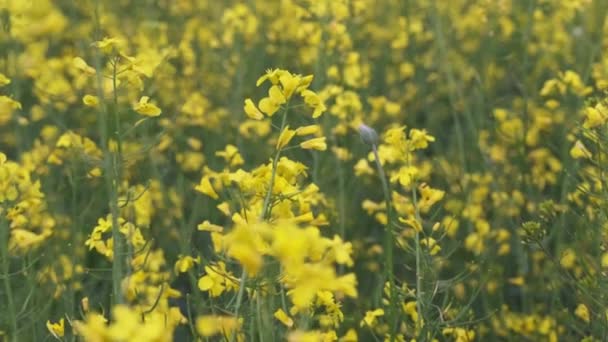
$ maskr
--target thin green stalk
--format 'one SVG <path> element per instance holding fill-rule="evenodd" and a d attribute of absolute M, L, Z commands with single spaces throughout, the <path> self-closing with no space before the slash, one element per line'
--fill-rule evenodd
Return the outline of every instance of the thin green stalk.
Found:
<path fill-rule="evenodd" d="M 124 300 L 122 295 L 121 286 L 124 270 L 123 260 L 124 240 L 120 230 L 119 217 L 118 190 L 121 173 L 121 146 L 119 130 L 119 118 L 117 106 L 116 71 L 116 63 L 114 60 L 113 85 L 114 104 L 115 128 L 115 135 L 117 139 L 117 152 L 110 152 L 111 165 L 107 165 L 110 169 L 106 177 L 109 181 L 110 195 L 110 210 L 112 219 L 113 254 L 112 271 L 113 291 L 115 304 L 123 303 Z"/>
<path fill-rule="evenodd" d="M 276 153 L 273 159 L 272 165 L 271 178 L 269 183 L 269 187 L 264 200 L 262 211 L 260 218 L 263 220 L 268 218 L 270 214 L 270 202 L 272 194 L 272 190 L 274 185 L 274 183 L 276 176 L 277 165 L 282 151 L 281 149 L 277 149 Z M 282 132 L 286 126 L 288 110 L 289 108 L 289 103 L 288 103 L 283 113 L 282 121 L 280 129 L 280 132 Z"/>
<path fill-rule="evenodd" d="M 386 204 L 387 216 L 387 221 L 384 245 L 386 258 L 385 265 L 385 279 L 388 279 L 389 283 L 389 296 L 390 300 L 389 305 L 389 312 L 390 328 L 389 332 L 390 336 L 390 342 L 395 341 L 398 317 L 397 310 L 397 292 L 395 288 L 393 251 L 394 239 L 392 228 L 393 215 L 390 194 L 390 188 L 385 173 L 381 164 L 376 144 L 372 144 L 372 149 L 377 169 L 382 185 Z"/>
<path fill-rule="evenodd" d="M 2 274 L 4 289 L 7 299 L 7 315 L 9 320 L 11 340 L 15 342 L 18 341 L 17 336 L 17 324 L 15 307 L 10 279 L 10 262 L 8 252 L 8 244 L 10 236 L 8 223 L 4 216 L 0 216 L 0 235 L 1 233 L 0 247 L 2 262 Z M 7 211 L 3 210 L 2 215 Z"/>
<path fill-rule="evenodd" d="M 419 331 L 422 327 L 423 318 L 422 297 L 424 293 L 422 289 L 422 281 L 423 279 L 421 269 L 421 259 L 420 236 L 420 232 L 416 229 L 415 240 L 416 247 L 415 248 L 416 270 L 416 307 L 418 314 L 416 324 L 416 330 Z M 422 222 L 420 215 L 417 199 L 416 187 L 414 185 L 412 188 L 412 197 L 415 213 L 415 217 L 418 222 Z"/>
<path fill-rule="evenodd" d="M 100 55 L 98 51 L 95 55 L 95 65 L 97 80 L 97 95 L 100 100 L 101 105 L 101 109 L 98 113 L 98 125 L 104 159 L 104 176 L 106 187 L 110 197 L 109 200 L 110 211 L 112 218 L 113 257 L 112 266 L 112 289 L 114 304 L 124 303 L 124 299 L 122 295 L 121 284 L 123 273 L 123 240 L 119 228 L 118 188 L 119 184 L 121 155 L 120 154 L 120 132 L 115 131 L 119 148 L 118 154 L 109 150 L 108 141 L 108 119 L 109 115 L 107 105 L 104 98 L 103 87 L 103 73 Z M 113 87 L 114 115 L 118 126 L 116 71 L 116 64 L 114 60 L 113 83 Z M 95 13 L 96 29 L 100 31 L 99 1 L 96 1 Z"/>
<path fill-rule="evenodd" d="M 339 226 L 340 238 L 345 240 L 346 220 L 346 193 L 345 180 L 344 169 L 341 161 L 336 155 L 336 165 L 338 178 L 339 194 L 338 199 L 339 219 L 340 221 Z M 343 265 L 340 265 L 340 272 L 342 272 L 344 267 Z"/>
<path fill-rule="evenodd" d="M 255 303 L 256 301 L 256 321 L 259 339 L 260 341 L 264 341 L 264 330 L 262 322 L 261 303 L 260 296 L 260 292 L 258 292 L 256 296 Z"/>

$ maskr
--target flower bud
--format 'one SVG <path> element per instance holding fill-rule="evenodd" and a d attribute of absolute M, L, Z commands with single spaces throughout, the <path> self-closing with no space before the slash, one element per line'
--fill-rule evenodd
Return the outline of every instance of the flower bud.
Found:
<path fill-rule="evenodd" d="M 364 124 L 359 124 L 358 128 L 360 135 L 361 138 L 364 143 L 371 145 L 377 145 L 379 140 L 377 132 L 372 128 Z"/>

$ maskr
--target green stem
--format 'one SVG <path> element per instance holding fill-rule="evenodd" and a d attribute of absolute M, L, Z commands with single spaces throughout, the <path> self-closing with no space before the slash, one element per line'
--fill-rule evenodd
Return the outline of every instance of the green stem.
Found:
<path fill-rule="evenodd" d="M 416 276 L 416 309 L 418 313 L 417 317 L 416 326 L 416 331 L 419 332 L 422 327 L 423 319 L 422 304 L 422 297 L 423 293 L 422 288 L 422 281 L 423 279 L 421 271 L 421 259 L 420 236 L 420 232 L 416 230 L 415 238 L 415 242 Z M 417 199 L 416 186 L 412 186 L 412 196 L 415 213 L 415 217 L 418 222 L 422 222 L 420 215 L 419 208 L 417 203 Z"/>
<path fill-rule="evenodd" d="M 108 119 L 109 115 L 107 105 L 104 98 L 103 85 L 103 71 L 100 55 L 98 51 L 95 55 L 95 65 L 97 80 L 97 95 L 100 100 L 101 105 L 101 109 L 98 113 L 98 125 L 104 159 L 104 176 L 106 187 L 110 197 L 109 202 L 112 225 L 113 251 L 112 268 L 112 285 L 114 304 L 124 303 L 121 288 L 121 282 L 123 274 L 123 260 L 122 258 L 123 242 L 119 228 L 120 228 L 118 220 L 119 213 L 118 202 L 118 182 L 120 178 L 120 162 L 121 158 L 120 151 L 120 134 L 116 130 L 117 142 L 119 149 L 118 153 L 114 153 L 109 150 L 108 142 Z M 114 115 L 118 125 L 116 74 L 116 64 L 114 61 L 113 78 L 113 87 Z M 96 0 L 95 13 L 96 30 L 101 31 L 99 10 L 100 3 Z"/>
<path fill-rule="evenodd" d="M 272 167 L 271 176 L 268 189 L 264 201 L 262 211 L 260 219 L 264 220 L 265 219 L 269 218 L 271 209 L 270 205 L 270 201 L 272 196 L 272 191 L 274 184 L 276 176 L 277 165 L 282 151 L 283 150 L 278 148 L 272 162 Z M 282 121 L 280 129 L 281 134 L 286 126 L 286 121 L 289 108 L 287 104 L 283 113 Z"/>
<path fill-rule="evenodd" d="M 387 221 L 384 245 L 386 258 L 385 265 L 385 273 L 384 278 L 389 280 L 389 298 L 390 296 L 389 309 L 390 328 L 389 332 L 390 336 L 390 342 L 395 341 L 395 337 L 397 328 L 398 315 L 396 310 L 397 306 L 397 293 L 395 288 L 393 251 L 394 239 L 392 228 L 392 222 L 393 218 L 390 194 L 390 188 L 385 173 L 381 164 L 376 144 L 372 144 L 372 149 L 377 169 L 382 185 L 386 204 L 387 216 Z"/>
<path fill-rule="evenodd" d="M 271 209 L 270 205 L 270 201 L 272 196 L 272 191 L 274 183 L 276 177 L 276 173 L 278 161 L 282 150 L 278 148 L 272 163 L 272 167 L 271 176 L 268 189 L 265 197 L 260 217 L 261 221 L 267 219 L 270 215 Z M 244 269 L 240 278 L 239 289 L 237 296 L 235 307 L 234 316 L 238 318 L 240 307 L 243 299 L 245 286 L 245 282 L 247 277 L 247 273 Z M 286 126 L 287 121 L 287 117 L 289 106 L 288 102 L 283 112 L 282 122 L 281 125 L 280 132 L 282 132 Z M 230 341 L 233 342 L 237 334 L 232 334 Z"/>
<path fill-rule="evenodd" d="M 7 297 L 7 313 L 11 329 L 12 341 L 17 342 L 17 324 L 15 307 L 10 279 L 10 262 L 8 252 L 8 245 L 10 236 L 8 223 L 5 218 L 1 215 L 0 220 L 0 231 L 1 237 L 0 246 L 2 262 L 3 274 L 2 274 L 6 297 Z M 7 211 L 3 210 L 2 215 L 6 212 Z"/>

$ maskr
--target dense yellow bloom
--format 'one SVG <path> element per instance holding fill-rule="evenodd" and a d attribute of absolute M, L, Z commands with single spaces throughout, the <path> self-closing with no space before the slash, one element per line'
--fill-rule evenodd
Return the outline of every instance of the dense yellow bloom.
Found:
<path fill-rule="evenodd" d="M 462 328 L 458 327 L 454 328 L 450 327 L 448 328 L 444 328 L 441 333 L 445 336 L 451 336 L 455 342 L 470 342 L 475 340 L 475 331 L 473 330 L 469 330 Z"/>
<path fill-rule="evenodd" d="M 333 267 L 320 264 L 304 264 L 298 267 L 294 266 L 290 269 L 286 269 L 285 282 L 290 289 L 288 294 L 294 305 L 294 310 L 297 312 L 309 307 L 317 292 L 325 290 L 342 293 L 350 297 L 357 297 L 356 280 L 354 274 L 348 274 L 344 276 L 336 276 L 335 271 Z"/>
<path fill-rule="evenodd" d="M 73 321 L 74 330 L 81 336 L 86 340 L 94 341 L 98 341 L 103 340 L 107 328 L 106 325 L 107 319 L 103 315 L 96 313 L 88 313 L 85 318 L 85 321 Z"/>
<path fill-rule="evenodd" d="M 263 264 L 263 260 L 262 256 L 266 247 L 263 236 L 268 228 L 263 225 L 259 225 L 239 224 L 223 237 L 222 244 L 228 255 L 237 260 L 245 269 L 250 275 L 256 275 L 260 270 Z"/>
<path fill-rule="evenodd" d="M 112 322 L 107 324 L 108 321 L 102 315 L 95 313 L 88 313 L 84 322 L 82 321 L 73 321 L 74 330 L 87 341 L 120 341 L 133 342 L 141 340 L 152 341 L 171 341 L 173 336 L 173 331 L 177 325 L 185 323 L 185 319 L 180 313 L 178 308 L 173 308 L 163 309 L 162 311 L 154 310 L 142 316 L 141 310 L 124 305 L 115 305 L 112 310 Z"/>
<path fill-rule="evenodd" d="M 81 2 L 0 0 L 0 190 L 0 278 L 5 280 L 0 295 L 0 311 L 4 316 L 0 338 L 29 341 L 41 337 L 21 317 L 43 304 L 52 317 L 41 317 L 50 338 L 96 341 L 246 340 L 351 341 L 375 339 L 387 341 L 444 340 L 463 342 L 492 340 L 555 341 L 561 336 L 599 342 L 608 307 L 601 285 L 608 270 L 608 203 L 605 176 L 608 169 L 608 55 L 602 50 L 608 43 L 608 25 L 603 25 L 604 1 L 576 0 L 511 1 L 410 1 L 405 9 L 402 0 L 158 1 L 143 7 L 138 1 L 104 1 L 100 7 Z M 63 304 L 82 298 L 82 316 Z M 525 294 L 520 302 L 501 298 L 512 291 Z M 548 306 L 544 299 L 548 288 L 560 294 Z M 190 328 L 176 326 L 186 323 L 185 313 L 192 314 Z M 358 290 L 378 294 L 359 299 Z M 554 272 L 554 257 L 563 272 Z"/>

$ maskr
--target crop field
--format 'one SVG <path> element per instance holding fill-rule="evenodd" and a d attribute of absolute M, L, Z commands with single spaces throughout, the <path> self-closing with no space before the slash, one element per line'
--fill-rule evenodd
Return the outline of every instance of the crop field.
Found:
<path fill-rule="evenodd" d="M 0 341 L 133 342 L 190 341 L 386 342 L 561 341 L 608 342 L 608 0 L 0 0 Z"/>

